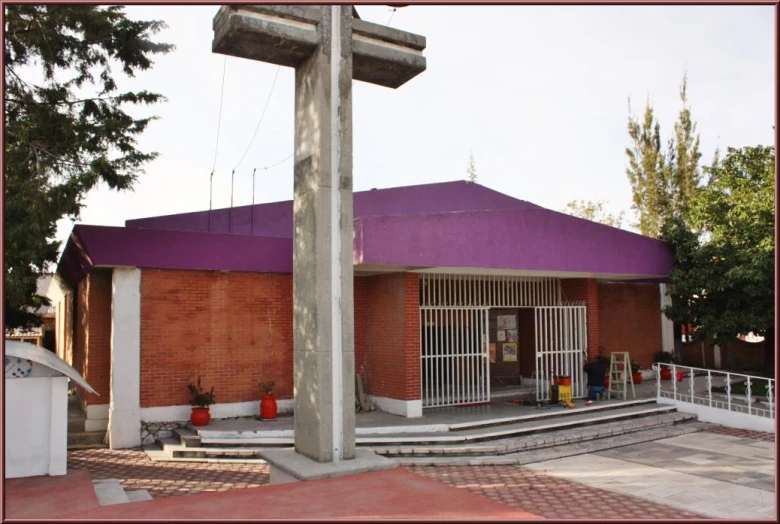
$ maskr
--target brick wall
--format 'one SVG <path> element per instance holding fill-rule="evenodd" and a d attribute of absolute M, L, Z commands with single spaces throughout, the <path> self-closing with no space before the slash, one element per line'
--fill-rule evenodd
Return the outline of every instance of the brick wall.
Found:
<path fill-rule="evenodd" d="M 357 278 L 355 285 L 355 336 L 356 372 L 365 376 L 369 394 L 403 400 L 420 400 L 419 313 L 419 276 L 409 273 L 389 274 Z"/>
<path fill-rule="evenodd" d="M 567 302 L 580 301 L 584 302 L 586 306 L 587 328 L 587 346 L 588 360 L 598 356 L 599 346 L 604 344 L 600 332 L 600 304 L 599 283 L 594 279 L 562 279 L 561 283 L 562 299 Z"/>
<path fill-rule="evenodd" d="M 260 400 L 259 382 L 273 379 L 276 383 L 275 394 L 278 399 L 291 399 L 293 395 L 292 275 L 244 273 L 227 273 L 207 271 L 143 270 L 141 281 L 141 407 L 189 404 L 190 400 L 186 385 L 200 377 L 205 390 L 214 385 L 217 403 L 227 403 Z"/>
<path fill-rule="evenodd" d="M 94 270 L 78 284 L 74 297 L 72 340 L 73 354 L 73 366 L 101 396 L 89 393 L 82 388 L 78 387 L 79 394 L 84 402 L 88 405 L 108 404 L 110 391 L 111 305 L 112 270 Z"/>
<path fill-rule="evenodd" d="M 654 354 L 661 350 L 661 317 L 659 284 L 613 283 L 598 283 L 598 292 L 600 339 L 607 356 L 613 351 L 628 351 L 632 362 L 637 363 L 644 368 L 652 366 Z"/>

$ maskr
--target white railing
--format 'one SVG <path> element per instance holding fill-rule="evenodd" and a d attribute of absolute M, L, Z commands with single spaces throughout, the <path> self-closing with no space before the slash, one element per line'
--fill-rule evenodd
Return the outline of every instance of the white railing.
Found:
<path fill-rule="evenodd" d="M 776 404 L 775 399 L 775 380 L 767 378 L 717 370 L 691 367 L 675 364 L 657 363 L 652 366 L 656 371 L 656 395 L 658 399 L 669 399 L 771 419 L 775 419 Z M 732 393 L 732 384 L 745 382 L 745 394 Z M 766 393 L 761 395 L 754 394 L 755 388 L 762 382 L 767 384 Z M 664 369 L 671 370 L 671 380 L 662 380 L 660 372 Z M 678 382 L 678 373 L 682 380 Z"/>

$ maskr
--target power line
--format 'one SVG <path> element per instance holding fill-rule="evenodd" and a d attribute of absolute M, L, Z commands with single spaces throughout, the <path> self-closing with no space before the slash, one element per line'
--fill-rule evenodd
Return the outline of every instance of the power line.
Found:
<path fill-rule="evenodd" d="M 225 79 L 226 63 L 227 55 L 224 56 L 223 64 L 222 83 L 220 95 L 220 100 L 218 122 L 216 139 L 214 159 L 212 170 L 212 176 L 216 165 L 221 124 L 221 118 L 223 103 L 224 89 Z"/>
<path fill-rule="evenodd" d="M 293 154 L 291 154 L 287 156 L 287 157 L 280 161 L 268 166 L 263 167 L 259 168 L 268 171 L 266 170 L 272 169 L 280 165 L 285 162 L 291 158 L 292 158 Z"/>
<path fill-rule="evenodd" d="M 390 26 L 389 25 L 394 15 L 397 10 L 397 8 L 392 8 L 392 12 L 388 21 L 386 24 L 386 26 Z"/>
<path fill-rule="evenodd" d="M 274 88 L 281 66 L 278 66 L 276 72 L 275 76 L 264 107 L 259 121 L 255 129 L 251 139 L 246 149 L 241 158 L 234 168 L 234 170 L 238 168 L 248 152 L 255 138 L 260 126 L 262 122 L 272 95 Z"/>

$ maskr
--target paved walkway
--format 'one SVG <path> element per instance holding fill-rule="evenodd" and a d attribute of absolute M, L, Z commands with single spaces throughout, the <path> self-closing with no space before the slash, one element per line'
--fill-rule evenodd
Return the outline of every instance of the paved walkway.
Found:
<path fill-rule="evenodd" d="M 775 517 L 774 475 L 775 471 L 774 443 L 747 437 L 728 435 L 729 431 L 716 430 L 681 436 L 607 450 L 526 465 L 530 469 L 556 477 L 575 480 L 584 485 L 635 497 L 715 518 L 732 519 L 770 519 Z"/>
<path fill-rule="evenodd" d="M 415 466 L 407 469 L 437 481 L 504 504 L 517 510 L 551 519 L 633 519 L 642 518 L 663 519 L 709 517 L 724 518 L 770 518 L 774 516 L 774 435 L 715 426 L 708 431 L 525 465 L 469 466 Z M 102 449 L 69 452 L 69 471 L 88 470 L 93 479 L 118 478 L 126 490 L 147 489 L 155 499 L 172 498 L 209 491 L 228 492 L 263 486 L 261 490 L 249 489 L 254 494 L 273 487 L 268 486 L 268 465 L 259 464 L 154 463 L 139 449 L 114 451 Z"/>

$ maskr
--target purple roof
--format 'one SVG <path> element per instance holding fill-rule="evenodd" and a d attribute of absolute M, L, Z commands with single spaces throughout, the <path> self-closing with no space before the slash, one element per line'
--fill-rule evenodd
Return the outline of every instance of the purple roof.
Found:
<path fill-rule="evenodd" d="M 543 209 L 534 204 L 511 197 L 480 185 L 464 181 L 451 182 L 355 192 L 353 198 L 353 218 L 374 215 L 399 215 L 464 211 L 509 209 Z M 255 205 L 238 207 L 213 210 L 211 214 L 211 232 L 293 238 L 293 201 L 285 201 Z M 127 220 L 125 226 L 159 229 L 170 229 L 209 232 L 209 211 L 200 211 L 182 214 Z"/>
<path fill-rule="evenodd" d="M 606 278 L 665 278 L 674 262 L 670 247 L 658 240 L 542 208 L 470 182 L 454 182 L 358 192 L 354 194 L 355 230 L 353 256 L 356 265 L 431 268 L 437 267 L 503 269 L 602 276 Z M 292 200 L 237 208 L 216 210 L 212 214 L 209 234 L 209 211 L 128 220 L 125 227 L 75 226 L 57 269 L 73 286 L 93 267 L 123 266 L 128 267 L 287 273 L 292 272 Z"/>
<path fill-rule="evenodd" d="M 163 230 L 156 230 L 101 226 L 75 225 L 59 263 L 58 270 L 69 285 L 74 286 L 94 267 L 114 267 L 119 266 L 145 268 L 203 270 L 217 270 L 272 273 L 292 273 L 292 239 Z"/>

